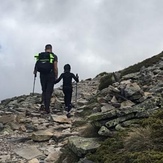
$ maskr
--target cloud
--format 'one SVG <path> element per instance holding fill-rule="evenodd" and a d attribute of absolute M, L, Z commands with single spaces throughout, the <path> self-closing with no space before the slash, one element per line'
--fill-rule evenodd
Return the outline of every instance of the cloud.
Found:
<path fill-rule="evenodd" d="M 79 73 L 81 79 L 85 79 L 90 77 L 94 77 L 101 72 L 109 72 L 116 71 L 136 63 L 161 52 L 163 41 L 162 37 L 163 33 L 163 24 L 161 15 L 163 14 L 162 7 L 163 3 L 162 0 L 150 0 L 146 1 L 134 0 L 126 0 L 122 1 L 118 0 L 93 0 L 95 1 L 82 0 L 78 1 L 74 0 L 34 0 L 36 1 L 18 0 L 16 3 L 12 0 L 8 0 L 1 2 L 0 11 L 1 18 L 0 25 L 0 69 L 1 75 L 0 80 L 2 84 L 0 86 L 0 99 L 22 94 L 28 94 L 32 91 L 33 77 L 32 73 L 35 61 L 33 56 L 37 53 L 43 51 L 45 44 L 50 43 L 53 45 L 53 50 L 57 55 L 59 60 L 58 65 L 60 74 L 63 70 L 63 66 L 67 63 L 71 64 L 72 72 Z M 36 89 L 37 92 L 41 92 L 39 81 L 37 78 Z"/>

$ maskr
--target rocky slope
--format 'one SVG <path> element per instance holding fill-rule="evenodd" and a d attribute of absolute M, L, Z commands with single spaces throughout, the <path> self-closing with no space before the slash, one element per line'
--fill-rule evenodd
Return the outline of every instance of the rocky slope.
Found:
<path fill-rule="evenodd" d="M 31 163 L 57 162 L 70 163 L 76 162 L 81 163 L 92 162 L 85 157 L 87 153 L 94 152 L 105 138 L 110 138 L 114 137 L 116 133 L 138 125 L 139 120 L 148 117 L 162 108 L 163 102 L 162 93 L 163 87 L 163 62 L 161 58 L 155 63 L 147 67 L 141 67 L 140 71 L 121 76 L 121 78 L 116 82 L 114 74 L 112 78 L 113 84 L 100 91 L 98 89 L 100 81 L 103 76 L 99 75 L 93 79 L 89 79 L 79 82 L 77 88 L 77 102 L 76 99 L 76 87 L 74 82 L 73 102 L 74 106 L 71 112 L 71 117 L 67 118 L 63 108 L 63 94 L 61 88 L 58 88 L 54 90 L 51 106 L 51 115 L 45 115 L 39 112 L 40 102 L 40 94 L 28 95 L 24 95 L 1 101 L 0 108 L 0 162 Z M 70 155 L 74 157 L 69 157 L 67 153 L 73 151 Z"/>

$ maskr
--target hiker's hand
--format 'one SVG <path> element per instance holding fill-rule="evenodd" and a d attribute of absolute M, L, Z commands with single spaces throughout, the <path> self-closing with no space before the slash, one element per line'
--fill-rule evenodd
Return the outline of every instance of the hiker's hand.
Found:
<path fill-rule="evenodd" d="M 37 76 L 37 71 L 34 70 L 33 73 L 36 78 Z"/>
<path fill-rule="evenodd" d="M 76 74 L 76 78 L 79 78 L 78 74 Z"/>
<path fill-rule="evenodd" d="M 55 80 L 59 79 L 58 78 L 58 75 L 55 75 Z"/>

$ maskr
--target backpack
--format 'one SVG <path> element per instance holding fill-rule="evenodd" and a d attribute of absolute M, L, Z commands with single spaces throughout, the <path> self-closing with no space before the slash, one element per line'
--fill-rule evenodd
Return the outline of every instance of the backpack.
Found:
<path fill-rule="evenodd" d="M 37 60 L 36 65 L 36 69 L 38 72 L 46 74 L 51 72 L 52 70 L 53 72 L 54 66 L 53 67 L 54 59 L 54 54 L 47 52 L 41 52 L 43 53 L 39 53 L 37 57 L 36 55 Z"/>

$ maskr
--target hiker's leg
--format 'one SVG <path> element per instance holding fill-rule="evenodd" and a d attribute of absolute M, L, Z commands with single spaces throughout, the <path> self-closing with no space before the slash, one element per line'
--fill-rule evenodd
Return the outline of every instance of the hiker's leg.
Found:
<path fill-rule="evenodd" d="M 72 88 L 70 88 L 68 92 L 68 98 L 67 96 L 68 104 L 68 111 L 70 111 L 72 107 L 71 103 L 72 93 Z"/>
<path fill-rule="evenodd" d="M 67 91 L 67 87 L 63 87 L 64 98 L 65 108 L 68 108 L 68 99 L 67 101 L 68 97 L 67 99 L 68 92 Z"/>
<path fill-rule="evenodd" d="M 50 107 L 49 109 L 50 105 L 51 98 L 53 91 L 54 84 L 55 78 L 50 74 L 49 73 L 48 79 L 46 93 L 46 103 L 45 108 L 47 113 L 51 112 L 50 111 Z"/>
<path fill-rule="evenodd" d="M 40 74 L 40 81 L 42 89 L 42 95 L 41 104 L 44 104 L 45 107 L 46 104 L 46 93 L 47 83 L 47 79 L 45 75 Z"/>
<path fill-rule="evenodd" d="M 65 97 L 65 107 L 67 111 L 68 107 L 68 93 L 66 91 L 65 95 L 64 99 Z"/>

